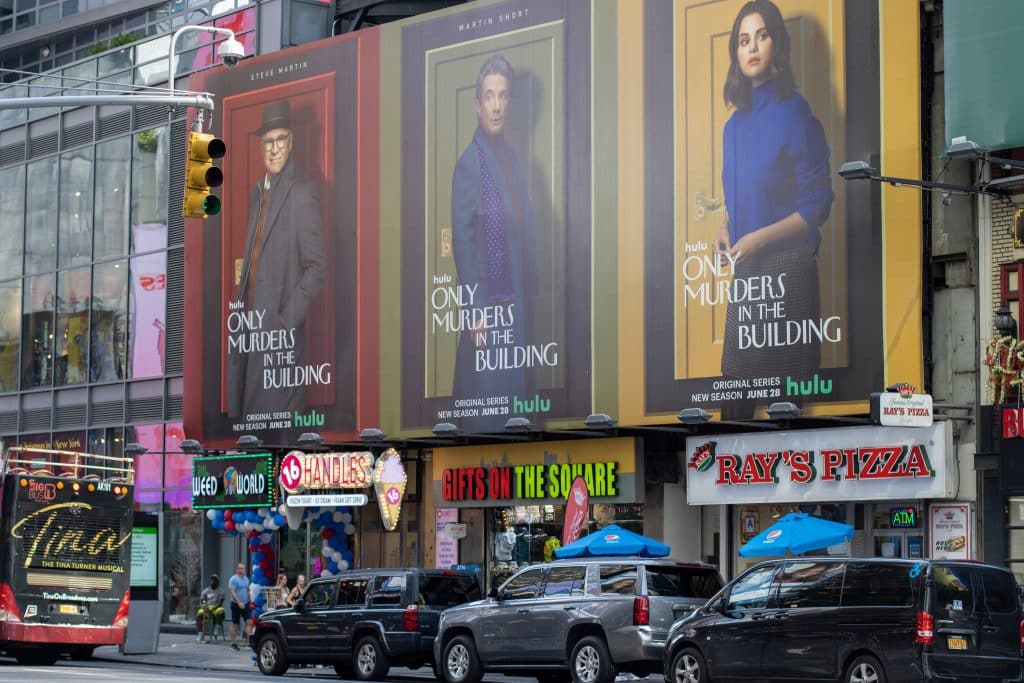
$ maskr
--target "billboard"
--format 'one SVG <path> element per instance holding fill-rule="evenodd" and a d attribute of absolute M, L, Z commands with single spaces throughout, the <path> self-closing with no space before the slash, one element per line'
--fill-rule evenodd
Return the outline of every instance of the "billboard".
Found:
<path fill-rule="evenodd" d="M 921 177 L 916 3 L 858 3 L 839 0 L 646 0 L 639 2 L 484 0 L 254 59 L 231 71 L 216 68 L 192 87 L 224 98 L 213 130 L 228 132 L 224 215 L 187 234 L 188 338 L 217 338 L 220 348 L 187 349 L 186 385 L 189 433 L 232 443 L 244 432 L 293 439 L 301 431 L 351 436 L 359 427 L 379 427 L 394 438 L 425 436 L 440 422 L 466 433 L 501 433 L 512 417 L 549 429 L 576 427 L 591 413 L 608 413 L 622 425 L 672 423 L 681 408 L 702 407 L 725 419 L 761 418 L 772 401 L 794 401 L 810 415 L 865 413 L 869 394 L 897 381 L 921 385 L 921 206 L 915 190 L 842 181 L 835 172 L 845 160 L 866 160 L 889 176 Z M 322 236 L 304 240 L 324 247 L 324 273 L 314 286 L 283 282 L 269 291 L 310 295 L 305 318 L 249 291 L 255 256 L 251 247 L 259 220 L 256 181 L 267 174 L 262 155 L 294 143 L 306 177 L 318 177 Z M 292 107 L 276 113 L 309 122 L 287 141 L 263 125 L 269 105 Z"/>
<path fill-rule="evenodd" d="M 186 232 L 186 338 L 205 341 L 186 346 L 186 431 L 202 436 L 205 446 L 232 446 L 240 435 L 253 434 L 266 442 L 295 443 L 301 432 L 314 431 L 334 440 L 351 438 L 359 421 L 376 422 L 376 390 L 378 247 L 376 159 L 377 155 L 377 32 L 365 31 L 353 36 L 246 60 L 233 70 L 214 70 L 194 79 L 192 87 L 216 93 L 221 104 L 209 130 L 225 140 L 223 212 Z"/>

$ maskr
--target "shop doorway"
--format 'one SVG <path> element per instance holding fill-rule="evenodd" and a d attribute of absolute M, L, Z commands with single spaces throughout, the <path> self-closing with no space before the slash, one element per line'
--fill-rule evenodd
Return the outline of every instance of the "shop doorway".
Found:
<path fill-rule="evenodd" d="M 923 519 L 923 507 L 920 502 L 897 502 L 893 503 L 877 503 L 873 505 L 872 545 L 874 557 L 907 558 L 923 558 L 925 551 Z"/>

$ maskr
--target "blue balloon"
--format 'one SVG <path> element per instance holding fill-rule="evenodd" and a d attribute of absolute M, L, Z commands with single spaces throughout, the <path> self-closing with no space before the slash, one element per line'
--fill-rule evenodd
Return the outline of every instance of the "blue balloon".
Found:
<path fill-rule="evenodd" d="M 262 607 L 265 600 L 263 595 L 259 594 L 254 598 L 253 603 L 257 608 Z"/>
<path fill-rule="evenodd" d="M 249 521 L 256 523 L 260 523 L 262 520 L 261 516 L 258 512 L 254 511 L 249 511 Z"/>
<path fill-rule="evenodd" d="M 245 520 L 245 513 L 243 512 L 237 511 L 232 514 L 232 520 L 237 524 L 243 523 Z"/>
<path fill-rule="evenodd" d="M 274 521 L 277 526 L 284 526 L 287 521 L 286 516 L 280 513 L 275 513 L 273 516 Z"/>
<path fill-rule="evenodd" d="M 253 559 L 256 564 L 260 563 L 264 558 L 264 553 L 260 552 L 255 552 L 253 555 Z"/>
<path fill-rule="evenodd" d="M 224 517 L 224 510 L 222 509 L 216 509 L 214 512 L 215 516 L 215 520 L 220 520 L 222 521 Z"/>
<path fill-rule="evenodd" d="M 335 563 L 333 559 L 329 559 L 327 563 L 327 569 L 333 573 L 338 571 L 338 567 L 337 563 Z"/>

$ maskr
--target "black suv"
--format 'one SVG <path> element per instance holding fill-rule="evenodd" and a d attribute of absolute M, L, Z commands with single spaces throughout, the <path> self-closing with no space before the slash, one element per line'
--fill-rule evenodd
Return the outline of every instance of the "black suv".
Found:
<path fill-rule="evenodd" d="M 353 570 L 333 577 L 312 580 L 295 607 L 266 612 L 257 619 L 250 644 L 257 654 L 257 664 L 263 674 L 282 675 L 292 663 L 333 664 L 339 676 L 368 680 L 383 680 L 392 665 L 416 668 L 432 663 L 432 648 L 441 611 L 482 597 L 477 575 L 472 572 L 409 568 Z"/>
<path fill-rule="evenodd" d="M 759 563 L 736 578 L 706 605 L 673 625 L 665 649 L 664 672 L 667 683 L 692 683 L 744 677 L 858 683 L 896 681 L 1021 681 L 1024 625 L 1019 588 L 1012 573 L 1004 568 L 980 563 L 937 560 L 808 557 L 783 559 Z"/>
<path fill-rule="evenodd" d="M 576 683 L 612 683 L 618 671 L 643 676 L 662 670 L 662 651 L 672 622 L 704 604 L 724 583 L 715 565 L 631 557 L 604 557 L 568 559 L 522 568 L 487 600 L 447 610 L 442 616 L 435 645 L 436 670 L 446 683 L 479 683 L 484 671 L 533 675 L 544 683 L 560 683 L 571 678 Z"/>

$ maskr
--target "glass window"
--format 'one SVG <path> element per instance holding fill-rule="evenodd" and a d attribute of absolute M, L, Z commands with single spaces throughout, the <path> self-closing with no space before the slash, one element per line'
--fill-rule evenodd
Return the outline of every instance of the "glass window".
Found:
<path fill-rule="evenodd" d="M 979 568 L 985 595 L 985 607 L 989 612 L 1002 613 L 1008 613 L 1016 611 L 1018 604 L 1018 590 L 1012 575 L 1002 571 L 984 568 Z"/>
<path fill-rule="evenodd" d="M 390 576 L 379 576 L 374 578 L 370 605 L 375 606 L 392 605 L 397 606 L 401 604 L 402 600 L 402 593 L 405 587 L 405 575 L 392 575 Z"/>
<path fill-rule="evenodd" d="M 185 440 L 182 422 L 169 422 L 164 425 L 165 431 L 165 444 L 163 449 L 164 469 L 164 483 L 165 489 L 164 498 L 168 505 L 178 508 L 191 507 L 191 500 L 192 454 L 181 452 L 180 443 Z"/>
<path fill-rule="evenodd" d="M 786 564 L 780 572 L 774 607 L 785 609 L 816 607 L 838 607 L 845 565 L 841 562 L 817 562 L 795 561 Z"/>
<path fill-rule="evenodd" d="M 663 596 L 683 598 L 710 599 L 721 589 L 722 583 L 717 571 L 712 568 L 704 568 L 655 565 L 646 565 L 647 593 L 651 596 Z"/>
<path fill-rule="evenodd" d="M 163 533 L 165 575 L 167 582 L 165 586 L 165 595 L 168 601 L 168 621 L 180 623 L 192 623 L 198 610 L 199 600 L 203 586 L 200 574 L 201 569 L 200 554 L 203 527 L 206 522 L 205 515 L 196 514 L 189 510 L 165 509 Z"/>
<path fill-rule="evenodd" d="M 631 595 L 635 593 L 637 578 L 637 565 L 627 564 L 623 565 L 617 564 L 601 565 L 600 572 L 601 594 L 616 594 Z"/>
<path fill-rule="evenodd" d="M 54 209 L 54 194 L 58 184 L 58 165 L 56 156 L 27 164 L 27 184 L 25 221 L 25 272 L 29 274 L 53 270 L 55 265 L 57 229 L 57 213 Z"/>
<path fill-rule="evenodd" d="M 126 377 L 127 305 L 127 260 L 96 265 L 93 272 L 93 298 L 91 336 L 91 378 L 93 382 L 118 380 Z"/>
<path fill-rule="evenodd" d="M 337 606 L 365 606 L 368 581 L 365 579 L 353 579 L 339 581 L 338 587 Z"/>
<path fill-rule="evenodd" d="M 544 591 L 544 597 L 559 597 L 580 596 L 584 594 L 586 568 L 582 566 L 557 566 L 550 569 Z"/>
<path fill-rule="evenodd" d="M 776 569 L 776 565 L 771 565 L 753 570 L 737 579 L 730 590 L 726 610 L 731 611 L 764 608 L 767 604 L 769 592 Z"/>
<path fill-rule="evenodd" d="M 91 256 L 93 201 L 93 180 L 95 171 L 93 161 L 93 149 L 92 146 L 63 154 L 60 160 L 60 167 L 58 265 L 63 266 L 89 263 Z"/>
<path fill-rule="evenodd" d="M 0 286 L 0 392 L 12 391 L 18 389 L 21 317 L 21 284 L 20 279 Z M 0 215 L 4 215 L 1 209 Z"/>
<path fill-rule="evenodd" d="M 847 565 L 841 600 L 842 606 L 912 606 L 915 591 L 920 590 L 920 578 L 914 580 L 911 575 L 914 565 L 908 564 L 888 564 L 860 562 L 851 562 Z"/>
<path fill-rule="evenodd" d="M 56 358 L 54 366 L 55 384 L 59 386 L 85 383 L 87 375 L 89 312 L 88 302 L 90 285 L 89 280 L 90 268 L 80 268 L 58 273 L 58 290 L 56 314 L 56 336 L 55 340 Z"/>
<path fill-rule="evenodd" d="M 166 307 L 166 251 L 160 250 L 131 257 L 130 289 L 128 373 L 134 378 L 161 376 L 164 370 L 165 315 Z M 166 225 L 153 223 L 132 226 L 133 241 L 137 250 L 143 251 L 149 248 L 163 248 L 166 244 Z"/>
<path fill-rule="evenodd" d="M 53 380 L 55 279 L 53 274 L 26 278 L 23 296 L 22 357 L 22 388 L 26 389 L 51 385 Z"/>
<path fill-rule="evenodd" d="M 511 600 L 530 599 L 535 598 L 538 592 L 541 582 L 543 570 L 538 568 L 524 571 L 511 579 L 505 586 L 501 596 L 503 600 Z"/>
<path fill-rule="evenodd" d="M 453 575 L 419 574 L 419 602 L 424 605 L 447 607 L 481 599 L 481 594 L 479 584 L 476 578 L 463 575 Z"/>
<path fill-rule="evenodd" d="M 304 600 L 306 608 L 327 607 L 333 605 L 334 586 L 336 586 L 333 582 L 319 583 L 311 585 L 306 591 Z"/>
<path fill-rule="evenodd" d="M 134 227 L 155 224 L 165 226 L 167 222 L 167 189 L 169 184 L 168 175 L 167 151 L 169 134 L 167 126 L 140 131 L 134 135 L 131 150 L 132 166 L 131 170 L 132 186 L 130 195 L 131 209 L 131 223 Z M 137 253 L 166 247 L 166 227 L 162 233 L 150 233 L 149 238 L 163 236 L 163 242 L 148 239 L 142 244 L 133 244 L 132 251 Z M 138 234 L 133 234 L 133 238 L 138 242 Z M 163 52 L 166 61 L 166 46 Z"/>
<path fill-rule="evenodd" d="M 96 145 L 96 192 L 94 222 L 94 258 L 98 260 L 127 254 L 128 249 L 128 229 L 130 202 L 129 182 L 131 170 L 130 137 L 122 137 Z"/>
<path fill-rule="evenodd" d="M 4 188 L 0 195 L 0 214 L 3 218 L 0 222 L 0 278 L 6 279 L 21 276 L 22 268 L 25 210 L 25 166 L 17 166 L 0 171 L 0 188 Z"/>
<path fill-rule="evenodd" d="M 974 613 L 973 585 L 970 568 L 946 565 L 933 566 L 932 573 L 935 589 L 935 603 L 938 610 L 958 612 L 969 614 Z"/>

